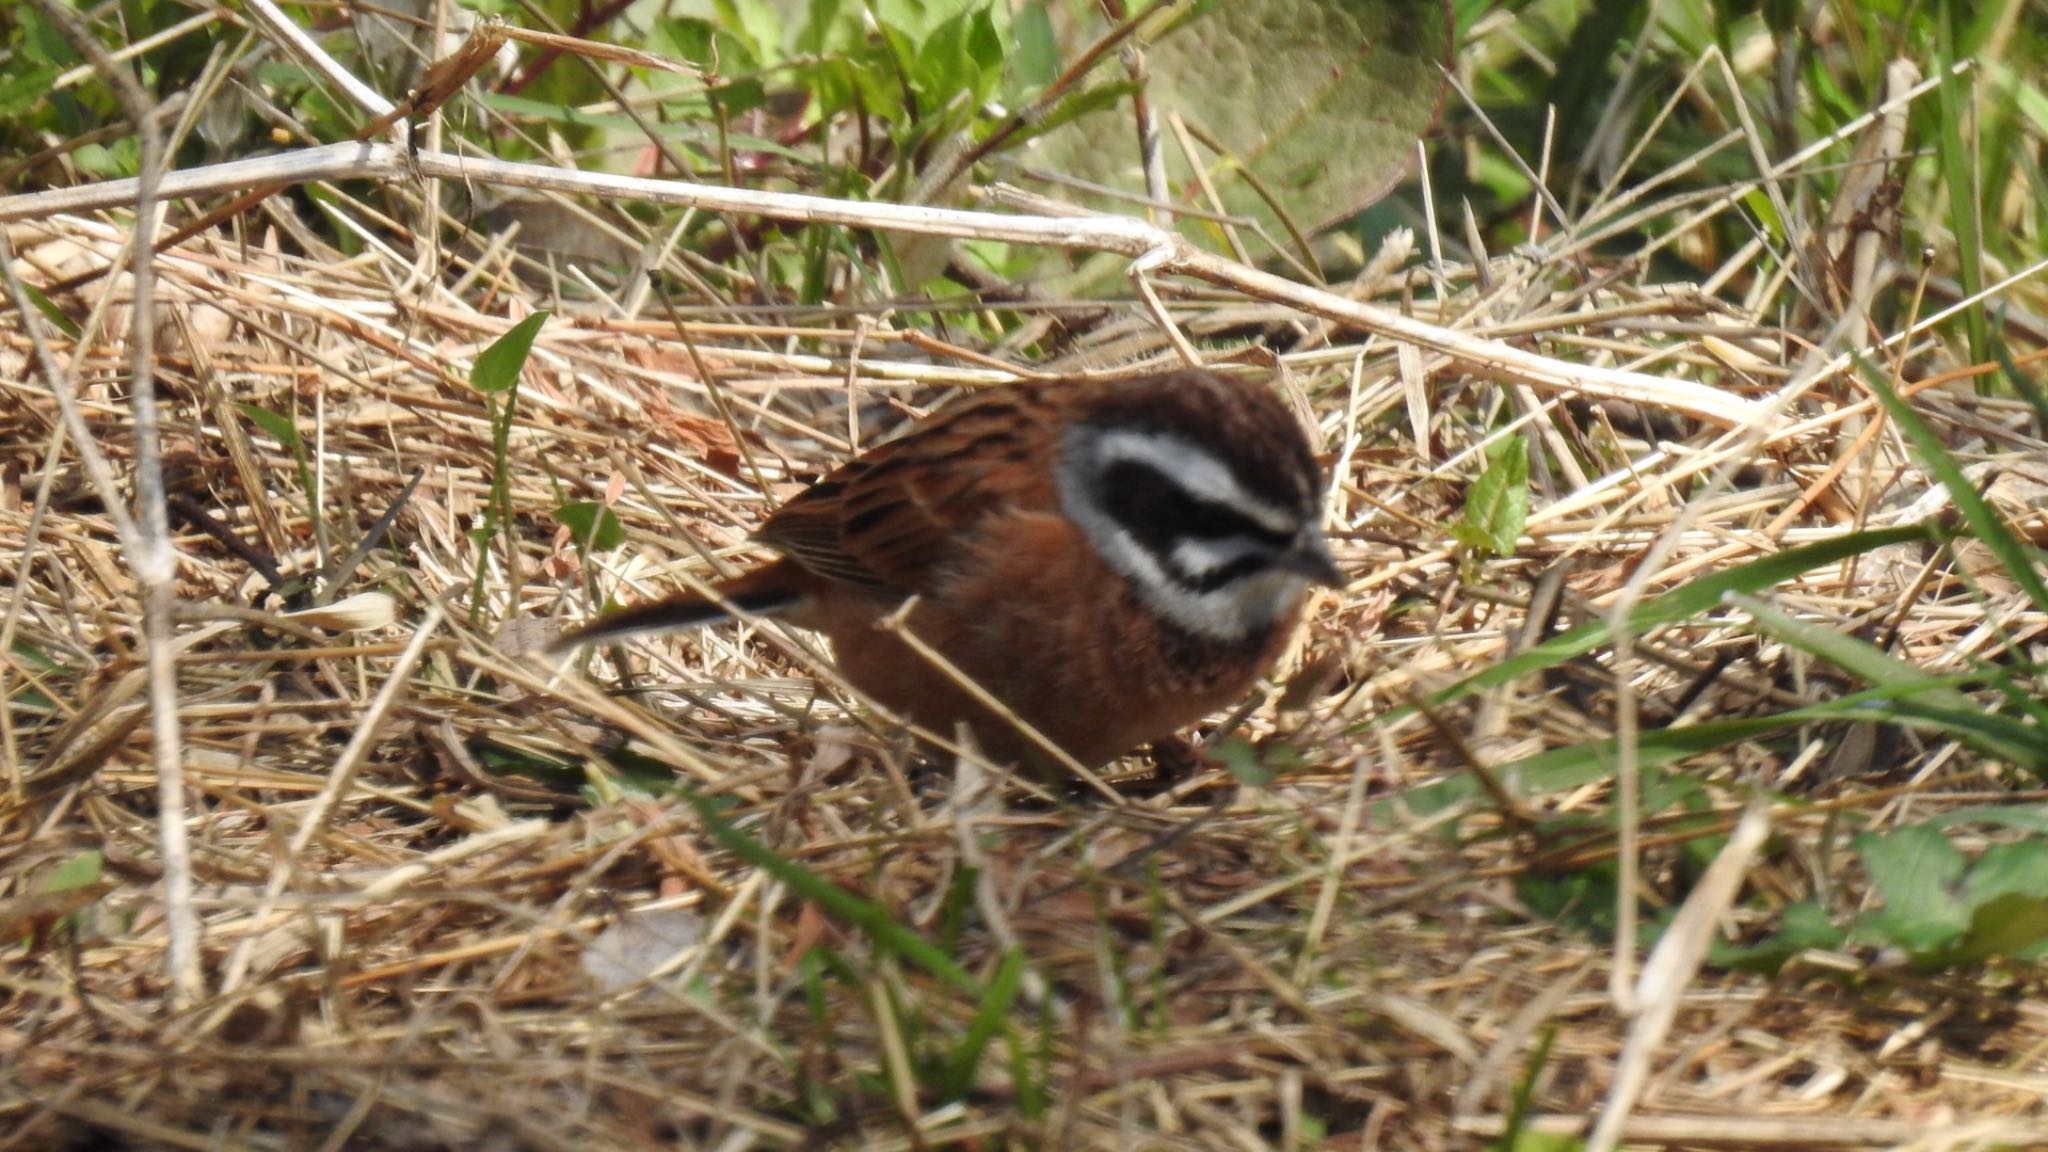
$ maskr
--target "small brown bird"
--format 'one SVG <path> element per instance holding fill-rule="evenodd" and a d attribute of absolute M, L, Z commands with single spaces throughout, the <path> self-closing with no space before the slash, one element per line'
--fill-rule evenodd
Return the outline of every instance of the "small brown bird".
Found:
<path fill-rule="evenodd" d="M 878 623 L 916 595 L 907 629 L 1080 763 L 1091 768 L 1240 699 L 1277 655 L 1311 585 L 1342 584 L 1319 527 L 1322 479 L 1300 425 L 1264 386 L 1203 372 L 1184 371 L 1116 382 L 1035 381 L 977 391 L 943 406 L 901 436 L 869 450 L 787 502 L 754 536 L 782 557 L 717 586 L 719 597 L 742 612 L 780 618 L 830 637 L 839 671 L 874 700 L 942 736 L 964 720 L 992 758 L 1043 768 L 1052 760 L 1032 741 Z M 686 595 L 625 608 L 562 638 L 557 650 L 631 635 L 676 630 L 726 618 L 726 610 L 705 597 Z"/>

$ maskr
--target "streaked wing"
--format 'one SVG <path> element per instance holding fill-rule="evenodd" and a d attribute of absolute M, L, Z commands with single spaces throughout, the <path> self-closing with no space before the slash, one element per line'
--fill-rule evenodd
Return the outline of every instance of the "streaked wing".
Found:
<path fill-rule="evenodd" d="M 893 594 L 907 595 L 931 591 L 950 557 L 984 518 L 1015 508 L 1052 508 L 1057 502 L 1052 469 L 1056 440 L 1043 404 L 1043 388 L 1029 385 L 968 397 L 945 406 L 913 430 L 852 460 L 784 505 L 758 531 L 755 538 L 819 575 Z"/>

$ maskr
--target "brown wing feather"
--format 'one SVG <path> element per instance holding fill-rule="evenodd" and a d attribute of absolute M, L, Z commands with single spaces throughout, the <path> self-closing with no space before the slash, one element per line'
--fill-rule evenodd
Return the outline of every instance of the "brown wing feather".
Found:
<path fill-rule="evenodd" d="M 995 393 L 970 396 L 945 406 L 909 432 L 852 460 L 784 505 L 756 534 L 756 538 L 818 575 L 897 595 L 928 593 L 945 574 L 945 559 L 959 554 L 961 540 L 974 534 L 983 519 L 1013 509 L 1046 509 L 1057 503 L 1051 457 L 1057 443 L 1041 398 L 1044 386 L 1027 385 Z"/>

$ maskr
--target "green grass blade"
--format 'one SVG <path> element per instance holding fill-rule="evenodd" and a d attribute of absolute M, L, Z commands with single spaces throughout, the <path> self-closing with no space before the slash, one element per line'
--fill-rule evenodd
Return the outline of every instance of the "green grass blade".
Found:
<path fill-rule="evenodd" d="M 1019 949 L 1013 948 L 1006 951 L 965 1033 L 956 1048 L 942 1079 L 942 1100 L 962 1099 L 973 1086 L 975 1073 L 986 1048 L 1006 1027 L 1012 1005 L 1022 986 L 1024 955 Z"/>
<path fill-rule="evenodd" d="M 1630 630 L 1634 634 L 1701 615 L 1719 606 L 1727 592 L 1754 592 L 1781 584 L 1815 568 L 1890 545 L 1934 539 L 1933 529 L 1925 525 L 1906 526 L 1847 534 L 1785 551 L 1699 578 L 1679 588 L 1642 602 L 1629 617 Z M 1437 692 L 1426 701 L 1431 706 L 1439 706 L 1570 661 L 1611 642 L 1613 633 L 1604 619 L 1578 626 Z M 1415 711 L 1412 705 L 1392 710 L 1368 723 L 1385 723 Z"/>
<path fill-rule="evenodd" d="M 2016 581 L 2037 610 L 2048 611 L 2048 588 L 2036 566 L 2037 561 L 2001 517 L 1978 492 L 1940 440 L 1919 414 L 1892 389 L 1887 379 L 1865 366 L 1865 378 L 1893 421 L 1906 436 L 1923 463 L 1943 485 L 1974 536 L 1990 550 L 2008 575 Z"/>
<path fill-rule="evenodd" d="M 800 897 L 809 900 L 834 917 L 866 934 L 871 940 L 950 985 L 983 998 L 986 991 L 950 957 L 896 920 L 883 906 L 861 898 L 794 861 L 779 855 L 719 815 L 712 801 L 690 790 L 683 793 L 713 838 L 743 862 L 766 871 Z"/>

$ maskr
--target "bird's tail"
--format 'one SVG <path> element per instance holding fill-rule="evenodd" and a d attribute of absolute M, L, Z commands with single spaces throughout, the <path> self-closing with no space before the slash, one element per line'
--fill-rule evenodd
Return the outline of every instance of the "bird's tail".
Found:
<path fill-rule="evenodd" d="M 547 647 L 551 653 L 560 653 L 596 643 L 619 641 L 631 637 L 679 631 L 732 618 L 737 614 L 772 616 L 782 614 L 794 606 L 799 598 L 783 581 L 757 579 L 773 571 L 772 567 L 743 575 L 718 587 L 718 599 L 690 593 L 646 602 L 611 612 L 558 638 Z"/>

